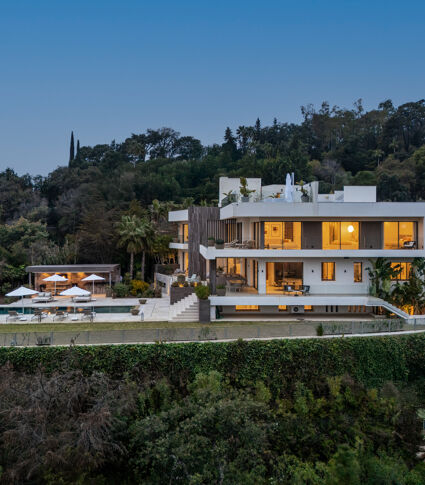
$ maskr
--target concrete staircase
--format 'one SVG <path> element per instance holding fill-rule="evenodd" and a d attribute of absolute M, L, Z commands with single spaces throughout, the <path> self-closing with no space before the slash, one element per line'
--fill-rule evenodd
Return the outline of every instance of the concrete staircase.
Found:
<path fill-rule="evenodd" d="M 197 296 L 193 293 L 184 298 L 173 305 L 170 306 L 169 315 L 169 321 L 174 322 L 195 322 L 199 321 L 199 304 Z"/>
<path fill-rule="evenodd" d="M 395 314 L 401 318 L 407 320 L 408 320 L 412 317 L 411 316 L 407 314 L 407 313 L 395 306 L 389 303 L 384 300 L 382 300 L 382 307 Z"/>

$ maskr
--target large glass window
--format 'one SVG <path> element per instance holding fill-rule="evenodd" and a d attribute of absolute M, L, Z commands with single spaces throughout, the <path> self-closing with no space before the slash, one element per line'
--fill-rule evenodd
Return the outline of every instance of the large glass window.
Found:
<path fill-rule="evenodd" d="M 322 262 L 322 281 L 334 281 L 335 279 L 335 262 Z"/>
<path fill-rule="evenodd" d="M 183 224 L 183 241 L 184 243 L 188 242 L 188 224 Z"/>
<path fill-rule="evenodd" d="M 269 294 L 282 294 L 283 286 L 287 285 L 298 288 L 303 285 L 303 262 L 267 262 L 266 269 L 266 292 Z"/>
<path fill-rule="evenodd" d="M 323 249 L 331 250 L 334 249 L 359 249 L 359 222 L 343 221 L 330 221 L 328 222 L 322 222 L 322 245 Z"/>
<path fill-rule="evenodd" d="M 301 249 L 301 222 L 293 222 L 290 221 L 286 222 L 264 222 L 264 245 L 265 249 Z"/>
<path fill-rule="evenodd" d="M 360 262 L 355 262 L 354 265 L 354 282 L 362 282 L 362 263 Z"/>
<path fill-rule="evenodd" d="M 392 278 L 392 280 L 398 280 L 403 281 L 408 280 L 410 276 L 411 264 L 410 262 L 395 262 L 391 263 L 392 268 L 397 269 L 401 269 L 400 273 Z"/>
<path fill-rule="evenodd" d="M 416 249 L 416 222 L 410 221 L 384 221 L 384 249 Z"/>

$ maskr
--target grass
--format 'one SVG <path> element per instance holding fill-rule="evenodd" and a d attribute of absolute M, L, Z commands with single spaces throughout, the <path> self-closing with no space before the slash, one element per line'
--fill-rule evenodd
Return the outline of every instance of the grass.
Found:
<path fill-rule="evenodd" d="M 221 327 L 231 327 L 251 325 L 280 325 L 298 322 L 280 321 L 270 321 L 266 322 L 256 321 L 251 322 L 241 321 L 221 321 L 221 320 L 207 325 L 194 322 L 122 322 L 68 322 L 38 323 L 0 324 L 0 333 L 21 333 L 32 332 L 89 331 L 121 330 L 144 329 L 169 328 L 204 328 L 208 326 Z"/>

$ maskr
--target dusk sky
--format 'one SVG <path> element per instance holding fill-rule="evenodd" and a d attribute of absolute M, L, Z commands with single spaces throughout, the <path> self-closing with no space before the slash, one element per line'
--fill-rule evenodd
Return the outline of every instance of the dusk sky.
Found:
<path fill-rule="evenodd" d="M 283 122 L 301 121 L 300 106 L 311 103 L 319 107 L 322 101 L 351 108 L 354 101 L 362 97 L 366 110 L 389 98 L 397 105 L 425 97 L 424 27 L 425 3 L 421 1 L 238 1 L 94 1 L 1 0 L 0 5 L 0 139 L 1 145 L 0 170 L 10 167 L 19 173 L 44 174 L 67 162 L 71 129 L 84 146 L 123 140 L 132 133 L 140 133 L 148 128 L 171 127 L 185 135 L 195 136 L 205 144 L 221 143 L 225 127 L 252 124 L 258 116 L 264 125 L 271 123 L 274 117 Z"/>

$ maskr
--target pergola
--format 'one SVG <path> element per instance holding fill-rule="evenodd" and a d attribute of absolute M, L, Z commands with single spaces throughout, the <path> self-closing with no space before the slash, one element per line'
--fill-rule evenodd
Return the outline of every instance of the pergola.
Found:
<path fill-rule="evenodd" d="M 68 280 L 64 287 L 71 287 L 80 283 L 82 279 L 92 274 L 96 274 L 105 278 L 105 280 L 111 286 L 112 283 L 116 283 L 120 281 L 120 264 L 77 264 L 73 265 L 50 265 L 28 266 L 25 268 L 28 273 L 28 279 L 29 285 L 39 290 L 40 284 L 45 284 L 42 280 L 48 276 L 56 274 L 67 275 Z"/>

